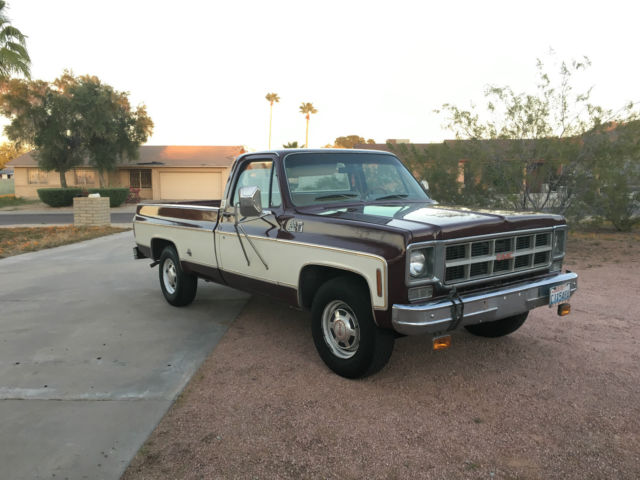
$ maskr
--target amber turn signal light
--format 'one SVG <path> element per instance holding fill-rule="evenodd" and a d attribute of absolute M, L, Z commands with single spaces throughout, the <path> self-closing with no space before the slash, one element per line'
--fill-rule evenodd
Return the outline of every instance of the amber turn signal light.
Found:
<path fill-rule="evenodd" d="M 565 316 L 571 313 L 571 307 L 569 303 L 565 303 L 558 305 L 558 307 L 557 312 L 559 316 Z"/>
<path fill-rule="evenodd" d="M 451 335 L 443 335 L 445 336 L 441 336 L 435 337 L 433 339 L 433 350 L 442 350 L 450 347 L 451 345 Z"/>

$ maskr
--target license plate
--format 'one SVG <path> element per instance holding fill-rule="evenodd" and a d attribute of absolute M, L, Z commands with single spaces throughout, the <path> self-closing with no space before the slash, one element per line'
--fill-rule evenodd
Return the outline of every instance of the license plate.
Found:
<path fill-rule="evenodd" d="M 571 294 L 571 287 L 570 283 L 565 283 L 551 288 L 549 296 L 549 307 L 554 305 L 565 301 L 569 299 Z"/>

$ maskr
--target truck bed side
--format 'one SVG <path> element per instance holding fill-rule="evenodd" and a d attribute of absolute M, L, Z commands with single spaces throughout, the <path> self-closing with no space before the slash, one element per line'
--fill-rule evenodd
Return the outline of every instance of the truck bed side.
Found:
<path fill-rule="evenodd" d="M 158 259 L 163 248 L 169 243 L 174 245 L 181 261 L 209 268 L 218 269 L 218 263 L 216 257 L 214 237 L 214 230 L 217 224 L 220 210 L 217 206 L 210 206 L 191 203 L 179 204 L 144 204 L 138 205 L 134 221 L 134 230 L 136 243 L 142 252 L 152 258 Z"/>

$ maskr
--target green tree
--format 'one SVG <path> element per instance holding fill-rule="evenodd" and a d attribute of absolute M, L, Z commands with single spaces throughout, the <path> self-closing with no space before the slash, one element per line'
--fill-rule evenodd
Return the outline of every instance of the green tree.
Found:
<path fill-rule="evenodd" d="M 102 185 L 104 172 L 114 169 L 118 160 L 125 157 L 132 159 L 137 158 L 139 145 L 145 142 L 153 128 L 153 123 L 147 114 L 145 106 L 139 106 L 134 110 L 130 107 L 126 93 L 116 91 L 93 76 L 75 77 L 70 71 L 65 73 L 53 82 L 13 79 L 6 83 L 5 90 L 0 97 L 0 112 L 11 120 L 4 131 L 10 139 L 20 144 L 33 145 L 40 168 L 47 171 L 54 170 L 59 173 L 61 186 L 67 188 L 65 173 L 88 159 L 99 171 Z"/>
<path fill-rule="evenodd" d="M 21 33 L 16 27 L 12 26 L 6 14 L 7 6 L 5 0 L 0 0 L 0 81 L 5 81 L 15 74 L 20 74 L 28 78 L 30 75 L 30 65 L 31 61 L 26 48 L 26 36 Z"/>
<path fill-rule="evenodd" d="M 273 105 L 274 103 L 278 103 L 280 99 L 277 93 L 268 93 L 265 98 L 270 104 L 270 110 L 269 133 L 268 148 L 270 151 L 271 147 L 271 143 L 272 123 L 272 117 Z"/>
<path fill-rule="evenodd" d="M 147 113 L 145 105 L 141 105 L 134 109 L 130 106 L 127 93 L 115 91 L 111 86 L 103 84 L 96 76 L 83 76 L 78 78 L 72 89 L 73 98 L 76 111 L 83 119 L 83 136 L 89 161 L 100 171 L 100 184 L 104 186 L 104 173 L 115 169 L 118 162 L 124 158 L 137 159 L 139 146 L 145 142 L 153 129 L 153 123 Z"/>
<path fill-rule="evenodd" d="M 570 213 L 576 217 L 584 216 L 584 210 L 610 221 L 617 230 L 628 231 L 636 224 L 640 222 L 640 162 L 640 121 L 633 121 L 623 124 L 611 124 L 604 128 L 589 132 L 583 139 L 583 163 L 575 175 L 580 183 L 588 189 L 584 195 L 579 196 Z"/>
<path fill-rule="evenodd" d="M 315 109 L 312 103 L 307 102 L 303 102 L 299 108 L 301 113 L 305 115 L 306 121 L 306 135 L 305 148 L 308 148 L 309 125 L 310 115 L 317 113 L 317 109 Z"/>
<path fill-rule="evenodd" d="M 294 142 L 288 142 L 287 144 L 283 144 L 283 148 L 288 149 L 296 148 L 300 148 L 298 142 L 296 141 L 292 141 Z"/>
<path fill-rule="evenodd" d="M 334 144 L 335 148 L 348 148 L 346 149 L 354 148 L 356 144 L 361 144 L 365 143 L 365 139 L 357 135 L 349 135 L 347 136 L 342 136 L 335 139 Z"/>
<path fill-rule="evenodd" d="M 541 59 L 537 63 L 537 91 L 530 93 L 516 93 L 509 87 L 490 86 L 485 91 L 485 112 L 477 108 L 465 109 L 445 103 L 442 108 L 448 127 L 454 132 L 457 139 L 465 140 L 465 156 L 471 164 L 478 164 L 482 182 L 487 185 L 487 192 L 497 204 L 501 202 L 518 209 L 553 210 L 562 213 L 570 212 L 574 204 L 587 201 L 595 180 L 594 173 L 601 162 L 611 162 L 611 155 L 615 152 L 617 161 L 637 162 L 637 143 L 629 139 L 623 142 L 595 141 L 607 134 L 613 125 L 626 125 L 638 118 L 633 103 L 618 111 L 607 110 L 590 102 L 591 90 L 574 92 L 574 77 L 587 69 L 591 64 L 586 57 L 582 61 L 561 62 L 556 73 L 549 73 Z"/>
<path fill-rule="evenodd" d="M 4 168 L 7 163 L 21 155 L 28 152 L 31 149 L 25 145 L 18 146 L 17 144 L 10 142 L 3 142 L 0 146 L 0 169 Z"/>

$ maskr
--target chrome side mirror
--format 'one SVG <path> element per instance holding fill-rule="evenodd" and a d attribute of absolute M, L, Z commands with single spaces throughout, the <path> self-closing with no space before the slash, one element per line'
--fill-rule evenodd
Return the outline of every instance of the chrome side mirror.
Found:
<path fill-rule="evenodd" d="M 240 214 L 244 217 L 260 216 L 262 213 L 261 192 L 259 187 L 255 186 L 246 186 L 239 189 L 239 206 Z"/>

